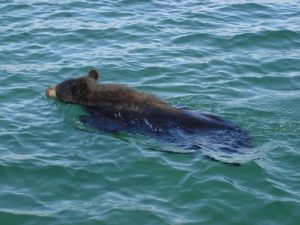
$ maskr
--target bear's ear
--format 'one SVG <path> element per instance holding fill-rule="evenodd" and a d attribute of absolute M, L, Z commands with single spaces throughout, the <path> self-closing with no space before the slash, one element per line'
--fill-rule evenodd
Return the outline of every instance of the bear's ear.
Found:
<path fill-rule="evenodd" d="M 99 78 L 99 75 L 97 71 L 93 69 L 89 71 L 88 76 L 88 77 L 93 78 L 96 82 Z"/>

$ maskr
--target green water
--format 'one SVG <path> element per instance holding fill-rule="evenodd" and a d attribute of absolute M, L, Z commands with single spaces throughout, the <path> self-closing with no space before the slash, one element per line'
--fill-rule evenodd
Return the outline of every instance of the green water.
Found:
<path fill-rule="evenodd" d="M 83 225 L 100 224 L 180 224 L 184 225 L 213 224 L 230 224 L 295 225 L 300 224 L 300 121 L 300 1 L 257 1 L 251 3 L 244 1 L 217 1 L 141 0 L 67 1 L 7 0 L 0 3 L 0 225 L 61 224 Z M 101 82 L 122 83 L 154 94 L 174 105 L 186 106 L 196 111 L 207 111 L 233 121 L 251 134 L 255 146 L 246 154 L 235 157 L 243 166 L 236 167 L 209 160 L 202 154 L 169 154 L 169 150 L 176 147 L 143 136 L 128 134 L 109 134 L 89 128 L 79 122 L 79 116 L 85 111 L 77 106 L 63 104 L 45 97 L 44 92 L 46 88 L 63 80 L 84 74 L 92 67 L 98 68 L 101 74 Z"/>

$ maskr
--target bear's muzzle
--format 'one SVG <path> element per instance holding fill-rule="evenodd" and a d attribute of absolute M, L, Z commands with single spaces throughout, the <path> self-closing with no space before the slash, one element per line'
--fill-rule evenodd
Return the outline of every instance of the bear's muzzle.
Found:
<path fill-rule="evenodd" d="M 57 98 L 56 91 L 56 86 L 55 86 L 48 88 L 46 91 L 46 96 L 48 97 L 52 97 Z"/>

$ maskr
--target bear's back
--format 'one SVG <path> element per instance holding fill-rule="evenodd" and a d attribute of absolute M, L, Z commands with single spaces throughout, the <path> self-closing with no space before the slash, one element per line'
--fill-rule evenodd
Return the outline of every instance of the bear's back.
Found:
<path fill-rule="evenodd" d="M 145 113 L 146 114 L 154 110 L 161 111 L 161 110 L 166 112 L 173 113 L 179 113 L 179 110 L 169 105 L 169 104 L 153 95 L 140 91 L 134 89 L 124 85 L 116 84 L 97 84 L 97 90 L 93 97 L 96 105 L 100 107 L 106 105 L 112 109 L 116 109 L 120 111 L 129 111 Z"/>

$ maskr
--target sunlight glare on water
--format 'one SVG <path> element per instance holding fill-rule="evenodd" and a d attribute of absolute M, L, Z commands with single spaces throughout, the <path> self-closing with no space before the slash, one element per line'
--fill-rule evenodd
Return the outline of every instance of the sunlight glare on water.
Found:
<path fill-rule="evenodd" d="M 0 1 L 0 183 L 0 224 L 76 224 L 229 224 L 281 224 L 298 225 L 300 220 L 299 164 L 300 160 L 299 118 L 300 104 L 300 4 L 296 1 L 164 1 L 150 0 L 60 1 L 36 0 L 16 1 Z M 92 67 L 99 69 L 101 82 L 121 83 L 154 94 L 175 106 L 185 106 L 192 110 L 210 112 L 237 124 L 250 134 L 253 140 L 253 147 L 240 154 L 225 155 L 221 152 L 210 151 L 214 145 L 208 145 L 199 152 L 182 153 L 183 149 L 175 145 L 141 135 L 128 133 L 110 134 L 80 124 L 79 117 L 86 112 L 79 106 L 65 104 L 45 97 L 45 89 L 62 81 L 85 74 Z M 224 162 L 239 162 L 241 166 L 234 166 L 208 159 L 220 159 Z"/>

